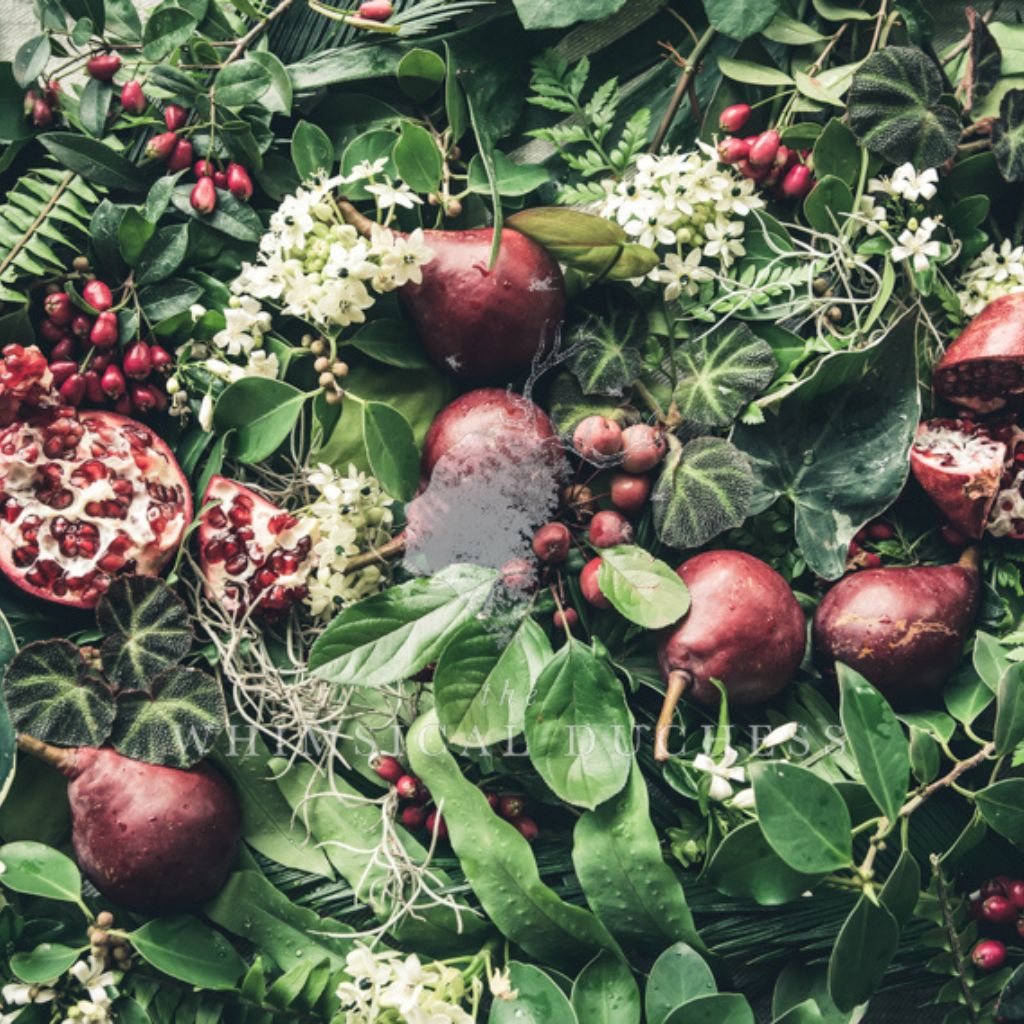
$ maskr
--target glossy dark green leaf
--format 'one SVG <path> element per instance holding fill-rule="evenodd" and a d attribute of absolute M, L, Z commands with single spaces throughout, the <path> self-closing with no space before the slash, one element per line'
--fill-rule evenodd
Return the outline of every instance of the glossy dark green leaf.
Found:
<path fill-rule="evenodd" d="M 13 891 L 62 902 L 78 903 L 81 898 L 81 877 L 75 862 L 58 851 L 38 842 L 28 841 L 18 841 L 0 846 L 0 883 Z"/>
<path fill-rule="evenodd" d="M 39 34 L 28 39 L 20 45 L 15 54 L 11 67 L 13 76 L 18 85 L 23 88 L 29 88 L 45 69 L 50 59 L 51 49 L 49 38 L 46 34 Z"/>
<path fill-rule="evenodd" d="M 994 1011 L 994 1016 L 998 1019 L 1011 1021 L 1024 1019 L 1024 964 L 1020 964 L 1014 970 L 999 996 Z"/>
<path fill-rule="evenodd" d="M 189 229 L 187 224 L 174 224 L 158 229 L 142 251 L 136 266 L 136 283 L 141 286 L 162 281 L 178 270 L 184 261 L 187 252 L 189 237 Z"/>
<path fill-rule="evenodd" d="M 418 103 L 423 102 L 435 93 L 444 81 L 446 70 L 445 62 L 437 53 L 421 48 L 413 48 L 403 55 L 398 65 L 397 74 L 399 87 L 405 94 Z"/>
<path fill-rule="evenodd" d="M 155 224 L 151 222 L 135 207 L 129 207 L 124 212 L 117 229 L 117 236 L 120 253 L 126 264 L 130 267 L 135 267 L 144 249 L 153 236 L 155 229 Z"/>
<path fill-rule="evenodd" d="M 3 689 L 10 718 L 16 730 L 47 742 L 70 746 L 77 745 L 100 746 L 109 734 L 115 711 L 110 693 L 92 677 L 88 666 L 75 645 L 63 640 L 36 641 L 22 648 L 8 666 Z"/>
<path fill-rule="evenodd" d="M 918 782 L 924 784 L 930 783 L 937 777 L 941 759 L 940 749 L 932 734 L 915 726 L 910 726 L 910 755 L 911 769 Z"/>
<path fill-rule="evenodd" d="M 159 672 L 182 659 L 188 652 L 194 638 L 188 610 L 182 600 L 160 579 L 137 575 L 118 577 L 99 601 L 96 611 L 98 625 L 105 635 L 101 651 L 104 670 L 108 678 L 123 689 L 147 689 Z"/>
<path fill-rule="evenodd" d="M 735 59 L 720 55 L 717 59 L 719 69 L 726 78 L 745 84 L 763 86 L 785 86 L 794 84 L 792 77 L 788 74 L 771 65 L 756 63 L 752 61 Z"/>
<path fill-rule="evenodd" d="M 148 183 L 145 175 L 131 162 L 100 141 L 71 132 L 50 132 L 39 135 L 39 141 L 49 153 L 57 159 L 61 165 L 79 174 L 87 180 L 108 188 L 123 190 L 132 193 L 144 190 Z"/>
<path fill-rule="evenodd" d="M 10 958 L 10 966 L 15 976 L 23 982 L 33 985 L 45 985 L 61 977 L 85 951 L 85 947 L 76 948 L 45 942 L 26 952 L 17 952 Z"/>
<path fill-rule="evenodd" d="M 872 996 L 880 985 L 899 943 L 899 927 L 893 915 L 883 906 L 875 904 L 866 896 L 861 896 L 840 930 L 829 961 L 828 980 L 829 993 L 837 1008 L 849 1012 Z"/>
<path fill-rule="evenodd" d="M 219 431 L 235 430 L 231 451 L 241 462 L 252 463 L 260 462 L 272 455 L 289 437 L 310 394 L 282 381 L 251 377 L 238 380 L 227 387 L 218 399 L 214 413 L 214 423 Z"/>
<path fill-rule="evenodd" d="M 382 364 L 404 369 L 422 369 L 430 366 L 421 344 L 407 321 L 394 318 L 380 318 L 360 326 L 345 343 Z"/>
<path fill-rule="evenodd" d="M 334 163 L 334 150 L 330 140 L 321 127 L 300 119 L 293 131 L 291 145 L 292 160 L 301 180 L 306 181 L 313 179 L 318 173 L 329 173 Z"/>
<path fill-rule="evenodd" d="M 199 301 L 203 295 L 202 287 L 184 279 L 172 278 L 157 283 L 144 286 L 138 291 L 138 297 L 143 313 L 150 323 L 156 325 L 188 311 L 192 305 Z"/>
<path fill-rule="evenodd" d="M 725 530 L 741 525 L 750 511 L 754 480 L 747 457 L 729 441 L 715 437 L 701 437 L 670 450 L 651 496 L 654 523 L 660 539 L 669 546 L 682 549 L 701 546 Z"/>
<path fill-rule="evenodd" d="M 759 823 L 767 841 L 779 856 L 794 870 L 807 874 L 824 873 L 849 866 L 852 859 L 851 827 L 850 814 L 838 790 L 829 782 L 805 768 L 784 762 L 752 764 L 749 772 L 753 785 Z"/>
<path fill-rule="evenodd" d="M 535 965 L 513 961 L 509 966 L 509 974 L 512 988 L 516 993 L 516 997 L 510 1000 L 496 999 L 492 1002 L 487 1024 L 577 1024 L 577 1017 L 568 998 L 551 977 Z"/>
<path fill-rule="evenodd" d="M 675 1008 L 715 993 L 717 988 L 713 973 L 703 957 L 694 949 L 682 942 L 678 942 L 663 951 L 653 965 L 648 978 L 645 993 L 646 1024 L 662 1024 Z"/>
<path fill-rule="evenodd" d="M 880 901 L 891 914 L 899 925 L 903 926 L 911 917 L 921 894 L 921 871 L 917 861 L 908 849 L 903 849 L 895 865 L 890 872 L 879 895 Z"/>
<path fill-rule="evenodd" d="M 146 59 L 155 63 L 161 62 L 179 47 L 184 45 L 193 37 L 197 24 L 197 19 L 189 12 L 181 7 L 171 5 L 158 8 L 148 19 L 143 30 L 143 55 Z"/>
<path fill-rule="evenodd" d="M 804 201 L 803 212 L 809 224 L 818 231 L 829 234 L 835 234 L 841 231 L 853 209 L 853 195 L 849 185 L 838 177 L 831 175 L 820 178 Z"/>
<path fill-rule="evenodd" d="M 545 167 L 534 164 L 517 164 L 499 151 L 494 151 L 493 166 L 496 187 L 500 195 L 508 197 L 523 197 L 551 180 L 551 172 Z M 476 194 L 489 195 L 491 187 L 483 163 L 478 155 L 474 155 L 470 162 L 468 170 L 468 188 Z"/>
<path fill-rule="evenodd" d="M 292 87 L 285 66 L 276 55 L 268 51 L 250 52 L 247 59 L 259 65 L 267 74 L 270 84 L 268 89 L 262 95 L 260 105 L 276 113 L 290 114 L 292 106 Z"/>
<path fill-rule="evenodd" d="M 605 270 L 614 264 L 628 238 L 620 225 L 596 215 L 562 207 L 537 207 L 519 212 L 508 218 L 508 225 L 525 234 L 544 246 L 559 261 L 582 270 L 598 273 Z"/>
<path fill-rule="evenodd" d="M 780 6 L 780 0 L 704 0 L 704 7 L 711 25 L 721 33 L 741 42 L 766 28 L 776 15 Z"/>
<path fill-rule="evenodd" d="M 224 189 L 217 189 L 217 206 L 211 214 L 201 214 L 192 208 L 189 198 L 192 186 L 184 185 L 175 189 L 172 199 L 173 204 L 180 212 L 210 228 L 240 242 L 257 242 L 263 234 L 263 226 L 258 213 L 249 204 L 237 199 Z"/>
<path fill-rule="evenodd" d="M 916 47 L 888 46 L 869 56 L 854 74 L 849 96 L 849 120 L 854 133 L 863 145 L 896 165 L 909 161 L 918 169 L 930 168 L 941 164 L 953 156 L 960 132 L 956 111 L 942 102 L 943 85 L 940 71 L 932 59 Z"/>
<path fill-rule="evenodd" d="M 575 0 L 570 4 L 553 4 L 545 0 L 514 0 L 515 8 L 524 27 L 529 30 L 533 30 L 568 27 L 578 21 L 593 21 L 605 18 L 615 13 L 626 4 L 627 0 Z"/>
<path fill-rule="evenodd" d="M 831 118 L 825 126 L 814 145 L 813 156 L 815 174 L 820 178 L 831 176 L 842 181 L 851 188 L 855 187 L 861 167 L 861 151 L 853 134 L 848 126 L 840 118 Z"/>
<path fill-rule="evenodd" d="M 809 25 L 780 11 L 762 31 L 762 35 L 768 40 L 788 46 L 802 46 L 826 41 L 829 37 L 818 32 Z"/>
<path fill-rule="evenodd" d="M 246 58 L 227 65 L 218 72 L 213 83 L 215 103 L 230 108 L 239 108 L 246 105 L 258 103 L 261 98 L 270 88 L 272 83 L 270 73 L 264 65 L 258 61 Z"/>
<path fill-rule="evenodd" d="M 640 991 L 629 967 L 625 962 L 609 953 L 602 953 L 588 964 L 574 982 L 571 995 L 571 1001 L 578 1021 L 590 1024 L 640 1024 L 641 1016 Z"/>
<path fill-rule="evenodd" d="M 1024 739 L 1024 664 L 1018 662 L 1014 664 L 1003 673 L 998 686 L 996 719 L 994 737 L 997 754 L 1008 754 Z"/>
<path fill-rule="evenodd" d="M 825 1020 L 816 1002 L 811 998 L 790 1009 L 774 1019 L 773 1024 L 825 1024 Z"/>
<path fill-rule="evenodd" d="M 402 414 L 391 406 L 380 402 L 365 402 L 362 407 L 363 419 L 363 433 L 367 456 L 371 469 L 386 494 L 401 501 L 409 501 L 416 492 L 419 480 L 419 452 L 412 429 Z"/>
<path fill-rule="evenodd" d="M 227 940 L 218 932 L 194 917 L 182 913 L 149 921 L 131 934 L 131 944 L 144 960 L 159 971 L 188 984 L 211 990 L 232 990 L 245 970 L 245 963 Z"/>
<path fill-rule="evenodd" d="M 647 629 L 660 629 L 677 621 L 685 615 L 690 605 L 689 591 L 677 573 L 664 562 L 655 558 L 643 548 L 633 545 L 621 545 L 601 550 L 599 582 L 601 591 L 624 618 Z"/>
<path fill-rule="evenodd" d="M 664 1024 L 755 1024 L 753 1013 L 745 997 L 739 994 L 728 994 L 720 993 L 700 997 L 674 1009 L 664 1020 Z"/>
<path fill-rule="evenodd" d="M 541 777 L 559 798 L 577 806 L 593 809 L 619 792 L 626 784 L 632 760 L 631 733 L 632 721 L 620 682 L 606 659 L 576 639 L 570 639 L 549 661 L 538 678 L 533 698 L 526 711 L 526 739 L 531 762 Z"/>
<path fill-rule="evenodd" d="M 496 580 L 495 571 L 466 564 L 450 566 L 428 578 L 415 579 L 368 598 L 342 611 L 317 638 L 309 654 L 309 667 L 316 675 L 342 685 L 381 686 L 406 679 L 438 659 L 445 645 L 459 627 L 482 609 Z"/>
<path fill-rule="evenodd" d="M 393 159 L 400 178 L 416 192 L 425 193 L 434 193 L 440 185 L 442 167 L 442 154 L 432 134 L 423 127 L 410 121 L 403 121 L 400 134 L 393 151 Z"/>
<path fill-rule="evenodd" d="M 136 5 L 129 0 L 105 0 L 104 5 L 106 26 L 111 35 L 128 42 L 137 42 L 141 39 L 142 27 Z"/>
<path fill-rule="evenodd" d="M 112 84 L 89 78 L 82 90 L 79 105 L 79 115 L 82 125 L 88 133 L 96 137 L 101 137 L 105 132 L 108 114 L 110 109 L 113 93 Z"/>
<path fill-rule="evenodd" d="M 1002 780 L 987 787 L 976 794 L 976 806 L 986 824 L 998 833 L 1017 845 L 1024 845 L 1024 779 L 1015 778 Z"/>

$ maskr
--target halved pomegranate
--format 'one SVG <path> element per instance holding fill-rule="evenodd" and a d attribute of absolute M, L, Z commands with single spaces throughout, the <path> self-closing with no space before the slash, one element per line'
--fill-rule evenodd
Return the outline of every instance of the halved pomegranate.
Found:
<path fill-rule="evenodd" d="M 936 392 L 953 403 L 980 412 L 988 412 L 1004 408 L 1010 396 L 1024 394 L 1024 293 L 1013 293 L 993 300 L 968 325 L 946 351 L 934 368 L 933 379 Z"/>
<path fill-rule="evenodd" d="M 54 405 L 58 403 L 52 389 L 53 378 L 46 358 L 36 346 L 24 347 L 17 344 L 11 344 L 4 347 L 0 361 L 0 424 L 7 425 L 18 419 L 23 406 L 40 407 L 47 404 Z"/>
<path fill-rule="evenodd" d="M 200 558 L 208 595 L 232 614 L 240 616 L 250 611 L 266 622 L 283 617 L 291 606 L 307 596 L 306 579 L 314 563 L 312 551 L 317 538 L 315 523 L 309 518 L 301 519 L 291 515 L 241 484 L 221 476 L 213 476 L 204 495 L 199 534 Z"/>
<path fill-rule="evenodd" d="M 978 424 L 965 419 L 935 419 L 920 423 L 910 456 L 911 468 L 920 485 L 952 525 L 966 536 L 977 539 L 983 535 L 1000 486 L 1008 447 Z"/>
<path fill-rule="evenodd" d="M 0 430 L 0 569 L 19 587 L 46 600 L 83 609 L 94 606 L 115 575 L 133 573 L 155 576 L 175 551 L 193 514 L 189 486 L 169 447 L 151 429 L 124 416 L 104 411 L 79 412 L 70 408 L 33 409 L 23 406 L 19 414 L 26 417 Z"/>

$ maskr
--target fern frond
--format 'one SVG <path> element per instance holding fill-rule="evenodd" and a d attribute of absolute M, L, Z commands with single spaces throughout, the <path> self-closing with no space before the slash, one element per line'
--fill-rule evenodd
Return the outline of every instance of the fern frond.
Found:
<path fill-rule="evenodd" d="M 59 273 L 66 268 L 69 255 L 81 250 L 87 240 L 91 209 L 101 200 L 99 194 L 75 173 L 48 167 L 33 169 L 17 181 L 7 196 L 7 201 L 0 209 L 0 302 L 27 302 L 27 296 L 18 289 L 18 282 L 27 277 L 41 277 Z"/>

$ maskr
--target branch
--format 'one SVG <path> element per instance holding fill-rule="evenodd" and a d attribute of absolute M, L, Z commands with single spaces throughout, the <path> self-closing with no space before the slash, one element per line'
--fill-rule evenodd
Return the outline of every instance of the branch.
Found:
<path fill-rule="evenodd" d="M 21 251 L 29 242 L 37 230 L 50 214 L 72 182 L 76 178 L 76 173 L 69 171 L 58 185 L 40 212 L 16 242 L 9 253 L 0 263 L 0 276 L 4 273 Z"/>
<path fill-rule="evenodd" d="M 715 37 L 716 33 L 714 28 L 709 27 L 699 39 L 684 68 L 672 97 L 649 149 L 649 153 L 657 153 L 664 141 L 673 120 L 696 72 L 701 58 Z"/>

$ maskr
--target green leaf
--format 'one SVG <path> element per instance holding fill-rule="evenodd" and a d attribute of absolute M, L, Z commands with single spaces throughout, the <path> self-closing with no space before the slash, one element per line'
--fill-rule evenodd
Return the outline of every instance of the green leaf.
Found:
<path fill-rule="evenodd" d="M 900 724 L 888 703 L 876 688 L 854 670 L 840 663 L 837 667 L 841 697 L 841 719 L 850 750 L 856 762 L 861 778 L 876 804 L 891 822 L 895 822 L 908 791 L 910 771 L 908 742 Z"/>
<path fill-rule="evenodd" d="M 155 224 L 151 222 L 135 207 L 129 207 L 124 212 L 117 229 L 118 246 L 122 257 L 129 267 L 135 267 L 144 249 L 153 236 L 155 229 Z"/>
<path fill-rule="evenodd" d="M 745 997 L 741 995 L 729 993 L 703 996 L 673 1010 L 664 1020 L 664 1024 L 755 1024 L 753 1013 Z"/>
<path fill-rule="evenodd" d="M 551 977 L 535 965 L 512 961 L 509 965 L 510 986 L 517 992 L 515 1000 L 494 999 L 487 1024 L 577 1024 L 577 1017 L 566 995 Z"/>
<path fill-rule="evenodd" d="M 109 734 L 115 711 L 110 692 L 92 677 L 87 664 L 75 645 L 65 640 L 36 641 L 22 648 L 8 666 L 4 684 L 4 693 L 11 720 L 16 730 L 47 742 L 70 746 L 100 746 Z"/>
<path fill-rule="evenodd" d="M 41 843 L 29 841 L 19 841 L 0 846 L 0 883 L 17 892 L 62 902 L 77 903 L 81 902 L 81 877 L 75 863 L 65 855 Z"/>
<path fill-rule="evenodd" d="M 940 753 L 938 745 L 931 734 L 914 726 L 910 726 L 910 759 L 912 772 L 917 781 L 923 784 L 929 783 L 937 777 L 940 764 Z"/>
<path fill-rule="evenodd" d="M 12 74 L 17 84 L 22 88 L 27 88 L 33 85 L 36 79 L 42 74 L 50 60 L 51 50 L 49 35 L 41 34 L 25 40 L 16 52 L 11 67 Z"/>
<path fill-rule="evenodd" d="M 293 96 L 291 82 L 284 65 L 278 57 L 269 51 L 258 51 L 249 53 L 247 60 L 260 66 L 267 74 L 270 85 L 261 98 L 261 106 L 275 113 L 290 114 Z"/>
<path fill-rule="evenodd" d="M 992 134 L 992 147 L 1000 172 L 1005 180 L 1013 182 L 1024 180 L 1024 89 L 1015 89 L 1008 92 L 1003 98 L 1000 104 L 1000 118 L 994 122 Z"/>
<path fill-rule="evenodd" d="M 1005 671 L 998 685 L 996 718 L 994 736 L 997 754 L 1008 754 L 1024 740 L 1024 664 L 1017 662 Z"/>
<path fill-rule="evenodd" d="M 643 548 L 632 545 L 621 545 L 602 550 L 599 580 L 601 590 L 618 612 L 630 621 L 647 629 L 661 629 L 681 619 L 689 609 L 690 602 L 688 589 L 679 576 L 665 563 L 655 558 Z"/>
<path fill-rule="evenodd" d="M 704 7 L 709 21 L 713 27 L 724 35 L 741 42 L 768 27 L 780 8 L 780 0 L 704 0 Z"/>
<path fill-rule="evenodd" d="M 839 22 L 849 20 L 871 21 L 875 16 L 874 12 L 866 11 L 856 7 L 847 7 L 836 3 L 831 0 L 813 0 L 814 9 L 825 19 Z"/>
<path fill-rule="evenodd" d="M 917 861 L 908 849 L 903 849 L 897 862 L 887 878 L 879 897 L 880 901 L 893 916 L 900 927 L 910 920 L 921 894 L 921 872 Z"/>
<path fill-rule="evenodd" d="M 424 369 L 430 366 L 422 347 L 408 321 L 395 318 L 380 318 L 359 326 L 354 333 L 345 343 L 380 363 L 404 369 Z"/>
<path fill-rule="evenodd" d="M 661 951 L 667 943 L 676 942 L 704 950 L 679 880 L 663 859 L 658 833 L 651 821 L 647 788 L 641 769 L 634 762 L 630 768 L 629 780 L 621 792 L 580 818 L 574 829 L 572 856 L 574 867 L 589 906 L 616 938 L 626 947 L 640 949 L 651 955 Z"/>
<path fill-rule="evenodd" d="M 442 169 L 442 154 L 433 136 L 424 128 L 410 121 L 403 121 L 399 138 L 394 147 L 393 159 L 400 178 L 416 192 L 425 193 L 434 193 L 439 188 Z"/>
<path fill-rule="evenodd" d="M 150 17 L 146 23 L 143 32 L 143 57 L 157 64 L 166 58 L 177 48 L 186 44 L 194 35 L 197 25 L 197 19 L 188 11 L 172 5 L 161 5 Z"/>
<path fill-rule="evenodd" d="M 654 524 L 662 542 L 679 549 L 701 546 L 725 530 L 741 525 L 750 511 L 753 482 L 750 465 L 745 455 L 731 443 L 721 438 L 701 437 L 680 446 L 672 445 L 651 498 Z"/>
<path fill-rule="evenodd" d="M 808 999 L 792 1008 L 774 1020 L 772 1024 L 825 1024 L 825 1020 L 816 1002 L 812 999 Z"/>
<path fill-rule="evenodd" d="M 79 117 L 83 126 L 90 135 L 100 137 L 104 134 L 113 94 L 112 84 L 89 78 L 82 90 L 79 101 Z"/>
<path fill-rule="evenodd" d="M 701 955 L 694 949 L 682 942 L 678 942 L 664 950 L 652 966 L 645 991 L 645 1007 L 647 1024 L 662 1024 L 675 1008 L 715 993 L 717 988 L 713 973 Z"/>
<path fill-rule="evenodd" d="M 304 120 L 299 120 L 293 131 L 291 143 L 292 160 L 302 181 L 309 181 L 321 173 L 329 173 L 334 166 L 334 151 L 332 143 L 322 128 Z"/>
<path fill-rule="evenodd" d="M 607 660 L 577 640 L 571 638 L 548 662 L 537 680 L 533 699 L 527 708 L 525 734 L 531 762 L 541 777 L 558 797 L 574 805 L 592 809 L 618 793 L 625 785 L 630 772 L 631 754 L 630 734 L 632 722 L 621 685 Z"/>
<path fill-rule="evenodd" d="M 621 256 L 628 238 L 619 225 L 596 215 L 562 207 L 537 207 L 519 212 L 508 218 L 507 224 L 547 248 L 553 257 L 561 262 L 586 272 L 603 274 L 613 267 Z"/>
<path fill-rule="evenodd" d="M 436 53 L 420 48 L 413 48 L 406 53 L 399 62 L 396 72 L 400 89 L 415 102 L 422 103 L 435 93 L 445 79 L 446 69 L 445 61 Z"/>
<path fill-rule="evenodd" d="M 214 410 L 214 427 L 220 432 L 235 431 L 232 443 L 232 453 L 240 462 L 257 463 L 269 458 L 289 437 L 310 395 L 282 381 L 251 377 L 232 382 L 221 394 Z"/>
<path fill-rule="evenodd" d="M 117 713 L 111 737 L 112 744 L 122 755 L 150 763 L 188 769 L 209 751 L 224 728 L 227 712 L 221 685 L 210 675 L 198 669 L 173 666 L 159 673 L 143 691 L 127 691 L 119 695 Z"/>
<path fill-rule="evenodd" d="M 639 989 L 628 964 L 609 953 L 605 952 L 600 954 L 585 967 L 573 984 L 571 1000 L 577 1019 L 588 1024 L 641 1024 L 641 1005 Z"/>
<path fill-rule="evenodd" d="M 258 213 L 249 204 L 237 199 L 225 190 L 217 190 L 217 206 L 211 214 L 201 214 L 192 208 L 190 201 L 191 186 L 185 185 L 175 189 L 172 199 L 174 206 L 182 213 L 205 226 L 240 242 L 258 242 L 263 233 L 263 226 Z"/>
<path fill-rule="evenodd" d="M 794 84 L 791 76 L 775 67 L 727 57 L 719 55 L 717 59 L 719 69 L 726 78 L 745 84 L 764 86 L 785 86 Z"/>
<path fill-rule="evenodd" d="M 759 823 L 768 843 L 791 868 L 806 874 L 825 873 L 850 866 L 852 860 L 851 821 L 845 802 L 834 786 L 805 768 L 783 762 L 753 764 L 749 772 L 753 785 Z"/>
<path fill-rule="evenodd" d="M 852 130 L 862 144 L 892 163 L 912 162 L 915 168 L 924 169 L 942 164 L 954 155 L 960 132 L 956 111 L 942 102 L 943 85 L 940 71 L 927 55 L 914 47 L 889 46 L 869 56 L 854 75 L 850 91 L 848 116 Z"/>
<path fill-rule="evenodd" d="M 800 46 L 826 41 L 829 37 L 818 32 L 803 22 L 795 19 L 780 11 L 761 32 L 769 40 L 788 46 Z"/>
<path fill-rule="evenodd" d="M 804 215 L 810 225 L 818 231 L 829 234 L 841 232 L 853 207 L 853 195 L 847 183 L 836 176 L 827 176 L 820 179 L 804 201 L 803 208 Z"/>
<path fill-rule="evenodd" d="M 189 228 L 187 224 L 174 224 L 159 229 L 146 245 L 138 259 L 136 266 L 136 284 L 142 286 L 159 282 L 164 280 L 180 268 L 185 259 L 189 240 Z"/>
<path fill-rule="evenodd" d="M 520 197 L 528 194 L 551 180 L 551 172 L 543 166 L 534 164 L 516 164 L 502 152 L 496 150 L 493 156 L 493 167 L 495 178 L 495 185 L 500 195 L 508 197 Z M 490 195 L 491 187 L 484 164 L 479 155 L 475 154 L 469 162 L 467 187 L 473 192 L 483 195 Z"/>
<path fill-rule="evenodd" d="M 728 427 L 748 403 L 768 386 L 778 366 L 772 347 L 755 335 L 745 323 L 731 322 L 718 326 L 694 340 L 683 344 L 673 353 L 675 364 L 673 368 L 676 381 L 673 396 L 680 413 L 687 422 L 707 427 Z"/>
<path fill-rule="evenodd" d="M 354 138 L 345 148 L 341 156 L 340 173 L 348 176 L 358 164 L 365 162 L 373 163 L 384 160 L 382 172 L 392 177 L 398 177 L 398 171 L 394 164 L 393 153 L 397 139 L 396 132 L 388 128 L 376 128 Z M 358 180 L 345 187 L 349 199 L 362 200 L 370 199 L 373 195 L 365 190 L 365 181 Z"/>
<path fill-rule="evenodd" d="M 147 185 L 146 178 L 135 165 L 115 152 L 103 142 L 71 132 L 44 132 L 37 139 L 51 155 L 55 157 L 62 166 L 77 173 L 87 180 L 107 188 L 123 190 L 132 193 L 144 190 Z"/>
<path fill-rule="evenodd" d="M 513 0 L 517 12 L 524 27 L 529 30 L 535 30 L 566 27 L 578 21 L 594 21 L 605 18 L 615 13 L 625 5 L 628 0 L 575 0 L 567 4 L 553 4 L 546 0 Z"/>
<path fill-rule="evenodd" d="M 579 383 L 582 393 L 588 395 L 622 395 L 637 378 L 643 366 L 642 346 L 647 342 L 649 324 L 644 307 L 634 295 L 633 290 L 617 285 L 607 285 L 588 292 L 580 303 L 579 318 L 569 326 L 565 334 L 565 347 L 569 354 L 568 367 Z"/>
<path fill-rule="evenodd" d="M 792 902 L 814 887 L 822 877 L 822 873 L 809 874 L 795 871 L 771 848 L 757 822 L 749 822 L 729 832 L 716 848 L 706 869 L 707 880 L 725 895 L 738 899 L 749 899 L 763 906 L 774 906 Z"/>
<path fill-rule="evenodd" d="M 367 456 L 373 475 L 378 479 L 383 490 L 390 496 L 402 501 L 408 501 L 416 494 L 419 478 L 419 452 L 411 427 L 401 413 L 387 404 L 379 402 L 365 402 L 362 407 L 363 419 L 363 430 Z"/>
<path fill-rule="evenodd" d="M 256 104 L 270 88 L 272 83 L 270 73 L 261 62 L 248 58 L 227 65 L 218 72 L 213 83 L 214 100 L 218 105 L 236 109 L 249 104 Z"/>
<path fill-rule="evenodd" d="M 977 808 L 986 824 L 995 831 L 1018 846 L 1024 846 L 1024 779 L 1014 778 L 997 782 L 978 792 L 975 798 Z"/>
<path fill-rule="evenodd" d="M 880 984 L 895 952 L 899 939 L 899 927 L 893 915 L 884 907 L 873 902 L 866 896 L 861 896 L 843 925 L 832 952 L 828 973 L 828 991 L 839 1010 L 849 1012 L 872 996 Z"/>
<path fill-rule="evenodd" d="M 84 948 L 76 948 L 44 942 L 28 952 L 16 952 L 10 959 L 10 967 L 16 977 L 27 984 L 36 985 L 45 985 L 54 983 L 57 979 L 61 978 L 84 952 Z"/>
<path fill-rule="evenodd" d="M 444 44 L 446 56 L 445 101 L 445 109 L 453 143 L 458 143 L 463 137 L 468 126 L 468 111 L 465 93 L 458 80 L 458 71 L 451 48 L 446 41 Z"/>
<path fill-rule="evenodd" d="M 104 5 L 105 17 L 107 30 L 114 36 L 128 42 L 137 42 L 141 39 L 142 31 L 142 26 L 135 4 L 127 0 L 105 0 Z"/>
<path fill-rule="evenodd" d="M 813 145 L 813 161 L 815 173 L 819 179 L 829 176 L 839 179 L 852 188 L 857 182 L 861 165 L 861 152 L 849 127 L 840 118 L 831 118 Z"/>
<path fill-rule="evenodd" d="M 184 279 L 172 278 L 141 288 L 137 294 L 144 315 L 150 323 L 156 325 L 188 311 L 191 306 L 203 297 L 202 287 Z"/>
<path fill-rule="evenodd" d="M 495 571 L 465 564 L 451 566 L 427 578 L 415 579 L 368 598 L 342 611 L 317 638 L 309 654 L 309 668 L 315 675 L 341 685 L 384 686 L 410 677 L 438 658 L 445 645 L 459 627 L 483 608 L 496 579 Z"/>
<path fill-rule="evenodd" d="M 502 637 L 477 619 L 468 620 L 454 634 L 443 650 L 435 668 L 433 683 L 436 709 L 447 741 L 454 744 L 482 746 L 509 741 L 523 731 L 525 710 L 541 669 L 551 658 L 551 647 L 546 635 L 532 618 L 527 617 L 508 641 L 502 644 Z"/>
<path fill-rule="evenodd" d="M 965 109 L 969 111 L 975 109 L 1000 81 L 1002 58 L 1000 47 L 987 23 L 972 7 L 965 11 L 969 26 L 969 43 L 962 84 Z"/>
<path fill-rule="evenodd" d="M 104 673 L 122 689 L 145 689 L 159 672 L 182 659 L 191 648 L 193 633 L 189 613 L 183 601 L 160 579 L 135 575 L 116 578 L 98 603 L 96 611 L 97 623 L 105 635 L 101 650 Z"/>
<path fill-rule="evenodd" d="M 131 944 L 144 960 L 159 971 L 188 984 L 211 990 L 233 990 L 247 965 L 223 936 L 194 917 L 182 913 L 150 921 L 131 933 Z"/>

